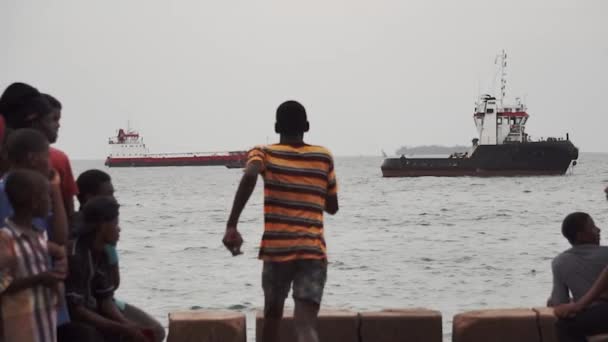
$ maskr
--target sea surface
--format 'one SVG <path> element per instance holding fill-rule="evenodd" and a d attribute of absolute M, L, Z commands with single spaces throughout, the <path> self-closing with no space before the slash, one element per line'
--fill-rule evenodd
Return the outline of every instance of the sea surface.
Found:
<path fill-rule="evenodd" d="M 560 230 L 561 220 L 572 211 L 585 211 L 591 214 L 601 229 L 608 221 L 608 203 L 602 189 L 608 184 L 608 154 L 582 154 L 577 167 L 565 176 L 499 178 L 381 178 L 381 157 L 336 157 L 336 170 L 339 183 L 340 212 L 334 216 L 326 215 L 326 235 L 330 263 L 323 307 L 359 310 L 423 307 L 439 310 L 443 313 L 444 341 L 450 341 L 452 316 L 456 313 L 472 309 L 544 306 L 551 289 L 550 261 L 555 255 L 569 247 Z M 264 305 L 261 284 L 261 262 L 257 260 L 257 250 L 263 229 L 263 184 L 261 179 L 241 218 L 239 226 L 245 241 L 243 255 L 233 258 L 220 242 L 242 170 L 219 167 L 105 168 L 102 161 L 73 161 L 75 174 L 91 168 L 105 169 L 111 174 L 121 205 L 121 240 L 119 244 L 121 284 L 117 297 L 145 309 L 166 325 L 168 312 L 194 308 L 210 310 L 237 310 L 246 313 L 249 341 L 254 341 L 254 313 Z"/>

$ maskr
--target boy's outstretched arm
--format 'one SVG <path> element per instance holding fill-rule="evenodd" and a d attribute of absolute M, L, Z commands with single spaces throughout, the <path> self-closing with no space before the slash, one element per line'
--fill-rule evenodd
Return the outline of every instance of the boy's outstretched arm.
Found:
<path fill-rule="evenodd" d="M 235 196 L 230 216 L 228 220 L 223 242 L 227 249 L 235 256 L 241 253 L 240 249 L 243 242 L 242 238 L 237 229 L 238 220 L 256 185 L 258 175 L 261 171 L 262 165 L 260 161 L 254 160 L 247 164 Z"/>

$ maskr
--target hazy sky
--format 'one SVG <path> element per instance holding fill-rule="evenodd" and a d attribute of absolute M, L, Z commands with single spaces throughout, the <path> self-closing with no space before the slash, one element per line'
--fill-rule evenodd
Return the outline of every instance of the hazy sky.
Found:
<path fill-rule="evenodd" d="M 608 0 L 443 1 L 419 0 L 316 0 L 298 1 L 284 0 L 158 1 L 154 0 L 54 1 L 0 0 L 0 89 L 13 81 L 24 81 L 58 97 L 65 105 L 58 145 L 73 158 L 103 158 L 107 153 L 107 138 L 128 121 L 140 130 L 152 152 L 175 152 L 241 149 L 276 140 L 273 128 L 275 109 L 284 99 L 299 99 L 308 110 L 311 127 L 309 142 L 327 145 L 337 155 L 380 155 L 382 149 L 391 154 L 400 146 L 423 144 L 468 144 L 476 134 L 471 113 L 479 90 L 487 90 L 494 77 L 494 56 L 504 47 L 509 55 L 508 95 L 526 97 L 529 110 L 528 132 L 534 137 L 570 134 L 572 140 L 584 151 L 608 151 L 607 127 L 608 123 Z"/>

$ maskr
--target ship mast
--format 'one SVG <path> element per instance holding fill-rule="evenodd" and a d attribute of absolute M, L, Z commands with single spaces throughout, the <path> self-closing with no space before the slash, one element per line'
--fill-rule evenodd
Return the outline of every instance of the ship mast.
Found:
<path fill-rule="evenodd" d="M 499 55 L 497 55 L 496 59 L 495 64 L 497 64 L 499 68 L 500 78 L 500 89 L 498 99 L 499 107 L 503 109 L 503 101 L 506 96 L 506 88 L 507 80 L 506 78 L 507 74 L 506 70 L 507 66 L 507 55 L 505 50 L 503 49 Z"/>

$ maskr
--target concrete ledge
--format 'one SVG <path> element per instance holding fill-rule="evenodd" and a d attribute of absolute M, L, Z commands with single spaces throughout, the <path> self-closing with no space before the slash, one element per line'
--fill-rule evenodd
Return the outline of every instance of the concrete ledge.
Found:
<path fill-rule="evenodd" d="M 474 311 L 457 314 L 454 318 L 453 323 L 453 342 L 484 342 L 488 341 L 499 342 L 513 342 L 511 341 L 526 342 L 539 341 L 539 330 L 537 326 L 537 314 L 531 309 L 520 308 L 522 309 L 509 309 L 487 310 Z"/>
<path fill-rule="evenodd" d="M 442 317 L 440 312 L 426 309 L 392 309 L 374 312 L 365 312 L 360 314 L 361 326 L 361 342 L 391 342 L 400 341 L 423 342 L 442 342 Z"/>
<path fill-rule="evenodd" d="M 319 314 L 318 325 L 320 342 L 358 342 L 358 330 L 359 322 L 358 314 L 347 311 L 339 310 L 324 310 L 322 309 Z M 293 320 L 293 312 L 286 312 L 281 322 L 280 331 L 280 341 L 296 341 Z M 264 325 L 263 312 L 258 312 L 256 316 L 256 341 L 262 341 L 262 333 Z"/>
<path fill-rule="evenodd" d="M 542 335 L 542 342 L 558 342 L 554 326 L 557 319 L 554 315 L 552 308 L 544 307 L 539 307 L 537 308 L 533 308 L 534 311 L 538 313 L 540 330 Z M 589 342 L 608 342 L 608 333 L 603 335 L 589 336 L 588 339 Z"/>
<path fill-rule="evenodd" d="M 514 341 L 523 342 L 558 342 L 555 330 L 555 323 L 557 319 L 554 315 L 552 308 L 542 307 L 534 308 L 482 310 L 462 313 L 455 316 L 453 322 L 453 342 L 479 342 L 483 341 L 504 342 Z M 608 335 L 593 336 L 588 338 L 590 342 L 608 342 Z"/>
<path fill-rule="evenodd" d="M 175 312 L 169 314 L 169 332 L 167 342 L 246 342 L 246 320 L 245 315 L 237 312 L 223 311 L 186 311 L 184 312 Z"/>

